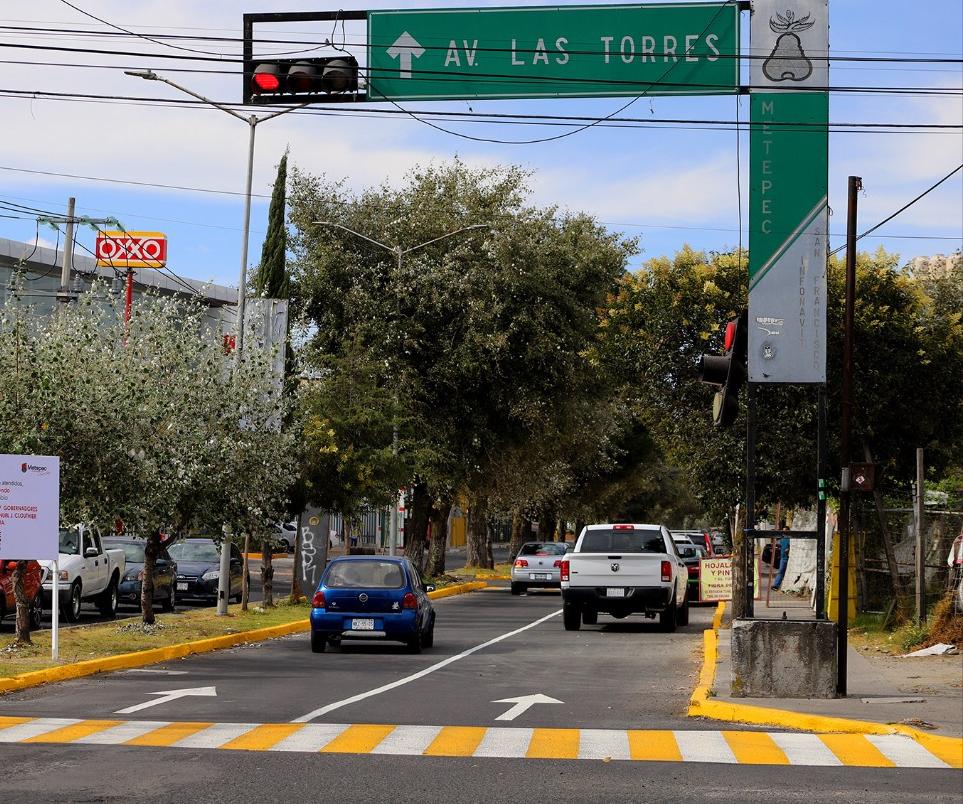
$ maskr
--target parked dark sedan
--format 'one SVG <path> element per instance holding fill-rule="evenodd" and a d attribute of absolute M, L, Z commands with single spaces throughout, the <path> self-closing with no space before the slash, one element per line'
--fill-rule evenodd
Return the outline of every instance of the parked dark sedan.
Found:
<path fill-rule="evenodd" d="M 340 644 L 342 639 L 377 639 L 404 642 L 414 654 L 433 645 L 435 613 L 427 592 L 434 588 L 424 585 L 418 571 L 408 559 L 382 556 L 348 556 L 334 559 L 328 566 L 313 597 L 310 619 L 311 629 L 311 647 L 314 652 L 323 652 L 328 644 Z"/>
<path fill-rule="evenodd" d="M 182 600 L 189 599 L 216 602 L 220 575 L 220 545 L 210 538 L 202 537 L 195 537 L 179 541 L 168 547 L 168 553 L 177 563 L 177 572 L 175 580 L 177 597 Z M 231 543 L 229 597 L 239 602 L 241 596 L 243 563 L 238 547 Z"/>
<path fill-rule="evenodd" d="M 103 539 L 104 547 L 109 548 L 120 548 L 124 551 L 126 562 L 126 569 L 118 588 L 118 603 L 140 606 L 143 575 L 145 560 L 145 543 L 143 539 L 131 537 L 109 537 Z M 169 612 L 174 610 L 176 601 L 175 580 L 177 566 L 165 548 L 161 546 L 155 561 L 153 602 L 161 605 L 163 610 Z"/>

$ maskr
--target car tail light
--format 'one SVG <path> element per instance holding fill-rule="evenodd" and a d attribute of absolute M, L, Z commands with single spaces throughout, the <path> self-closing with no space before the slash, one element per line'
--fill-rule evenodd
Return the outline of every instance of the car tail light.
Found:
<path fill-rule="evenodd" d="M 617 524 L 613 526 L 613 530 L 634 530 L 634 525 L 628 524 Z"/>
<path fill-rule="evenodd" d="M 672 578 L 671 565 L 670 561 L 661 561 L 661 578 L 662 582 L 671 582 Z"/>
<path fill-rule="evenodd" d="M 556 563 L 560 566 L 560 579 L 563 581 L 570 581 L 570 562 L 567 560 L 562 560 Z"/>
<path fill-rule="evenodd" d="M 326 605 L 325 597 L 323 591 L 318 590 L 315 594 L 312 600 L 312 608 L 324 608 Z"/>
<path fill-rule="evenodd" d="M 405 594 L 403 599 L 402 604 L 403 609 L 417 609 L 417 598 L 413 593 L 409 592 Z"/>
<path fill-rule="evenodd" d="M 554 561 L 553 566 L 555 568 L 561 568 L 562 564 L 562 559 L 558 559 Z"/>
<path fill-rule="evenodd" d="M 513 565 L 517 568 L 527 568 L 528 564 L 527 560 L 523 559 L 516 559 Z"/>
<path fill-rule="evenodd" d="M 699 573 L 699 568 L 694 566 L 688 566 L 688 574 L 690 577 L 697 577 Z"/>

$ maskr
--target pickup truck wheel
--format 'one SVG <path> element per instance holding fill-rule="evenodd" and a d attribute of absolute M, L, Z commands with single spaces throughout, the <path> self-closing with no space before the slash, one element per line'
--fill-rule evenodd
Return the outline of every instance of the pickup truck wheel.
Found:
<path fill-rule="evenodd" d="M 81 586 L 79 581 L 75 581 L 71 586 L 64 606 L 62 608 L 64 618 L 67 622 L 76 623 L 79 619 L 81 607 Z"/>
<path fill-rule="evenodd" d="M 29 619 L 31 631 L 40 629 L 41 625 L 43 610 L 43 595 L 42 590 L 39 590 L 31 602 L 29 609 Z"/>
<path fill-rule="evenodd" d="M 598 611 L 586 609 L 583 613 L 582 620 L 585 625 L 596 625 L 598 621 Z"/>
<path fill-rule="evenodd" d="M 511 585 L 511 594 L 516 596 L 527 592 L 527 588 L 525 585 L 520 583 L 512 582 Z"/>
<path fill-rule="evenodd" d="M 118 597 L 116 580 L 112 579 L 107 588 L 101 595 L 98 600 L 98 607 L 101 615 L 108 618 L 112 618 L 116 616 L 118 604 Z"/>
<path fill-rule="evenodd" d="M 678 608 L 677 617 L 677 624 L 680 626 L 687 626 L 689 623 L 689 601 L 687 596 L 681 607 Z"/>
<path fill-rule="evenodd" d="M 659 619 L 661 630 L 670 633 L 676 631 L 677 621 L 677 607 L 674 598 L 668 606 L 659 614 Z"/>
<path fill-rule="evenodd" d="M 563 604 L 563 622 L 565 630 L 570 631 L 576 631 L 580 630 L 582 614 L 581 607 L 577 604 L 567 602 Z"/>

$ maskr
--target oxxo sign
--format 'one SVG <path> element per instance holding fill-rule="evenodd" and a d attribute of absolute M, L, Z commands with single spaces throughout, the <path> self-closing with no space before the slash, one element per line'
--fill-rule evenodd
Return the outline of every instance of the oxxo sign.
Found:
<path fill-rule="evenodd" d="M 165 234 L 157 232 L 137 232 L 103 231 L 98 233 L 95 244 L 95 251 L 98 266 L 120 268 L 160 268 L 167 264 L 167 240 Z"/>
<path fill-rule="evenodd" d="M 736 3 L 677 3 L 625 6 L 572 6 L 368 12 L 369 70 L 369 99 L 507 98 L 718 94 L 738 91 L 739 13 Z"/>

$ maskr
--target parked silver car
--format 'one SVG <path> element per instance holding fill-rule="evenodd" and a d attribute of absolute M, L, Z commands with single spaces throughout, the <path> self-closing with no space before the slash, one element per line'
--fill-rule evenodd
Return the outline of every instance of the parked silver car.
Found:
<path fill-rule="evenodd" d="M 548 588 L 560 588 L 561 578 L 560 574 L 561 560 L 571 548 L 564 542 L 530 542 L 523 544 L 514 560 L 511 572 L 511 594 L 516 595 L 524 593 L 529 587 Z"/>

